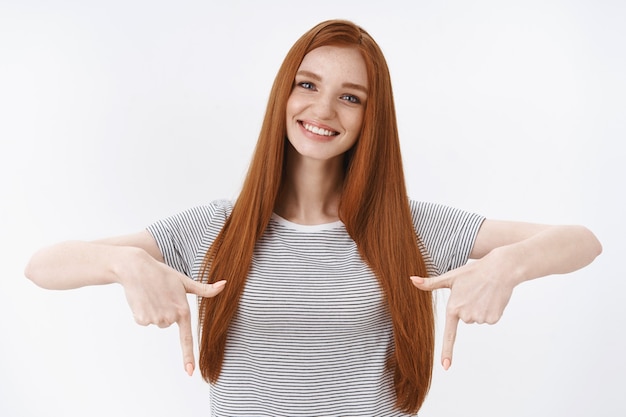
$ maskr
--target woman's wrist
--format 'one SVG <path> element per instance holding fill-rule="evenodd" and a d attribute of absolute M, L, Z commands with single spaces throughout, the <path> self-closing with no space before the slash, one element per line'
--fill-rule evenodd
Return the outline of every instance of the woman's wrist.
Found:
<path fill-rule="evenodd" d="M 142 269 L 141 265 L 150 261 L 150 255 L 144 250 L 140 248 L 129 246 L 111 246 L 107 254 L 109 261 L 109 269 L 112 283 L 117 283 L 123 286 L 127 284 L 132 277 L 138 275 L 131 272 Z"/>
<path fill-rule="evenodd" d="M 501 278 L 505 280 L 513 287 L 514 287 L 529 279 L 528 272 L 525 262 L 525 252 L 524 245 L 520 243 L 495 248 L 489 255 L 490 256 L 496 257 L 502 271 L 504 271 Z"/>

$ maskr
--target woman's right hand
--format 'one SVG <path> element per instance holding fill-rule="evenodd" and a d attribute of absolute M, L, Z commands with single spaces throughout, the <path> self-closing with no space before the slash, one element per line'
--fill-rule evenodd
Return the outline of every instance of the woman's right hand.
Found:
<path fill-rule="evenodd" d="M 142 326 L 155 325 L 161 328 L 166 328 L 175 323 L 179 326 L 179 333 L 185 371 L 192 376 L 195 366 L 190 308 L 186 294 L 194 294 L 198 296 L 209 298 L 213 297 L 220 293 L 224 287 L 226 281 L 221 281 L 211 284 L 203 284 L 192 279 L 155 259 L 142 249 L 138 249 L 133 255 L 133 259 L 117 272 L 120 283 L 124 289 L 127 301 L 132 311 L 135 321 Z"/>
<path fill-rule="evenodd" d="M 139 233 L 90 242 L 73 241 L 63 242 L 41 249 L 34 254 L 26 268 L 25 275 L 39 286 L 49 289 L 70 289 L 85 286 L 118 283 L 123 286 L 127 301 L 138 324 L 146 326 L 152 324 L 164 328 L 176 323 L 179 327 L 180 339 L 185 370 L 190 376 L 195 368 L 190 308 L 187 298 L 188 293 L 204 297 L 214 297 L 222 291 L 225 281 L 208 284 L 199 283 L 163 263 L 163 257 L 152 235 L 145 230 Z"/>

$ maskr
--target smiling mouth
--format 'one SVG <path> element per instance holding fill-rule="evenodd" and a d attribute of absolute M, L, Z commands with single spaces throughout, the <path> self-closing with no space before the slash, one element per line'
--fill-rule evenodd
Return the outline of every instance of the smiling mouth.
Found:
<path fill-rule="evenodd" d="M 317 135 L 329 137 L 336 136 L 340 133 L 332 130 L 329 130 L 300 121 L 299 120 L 300 125 L 306 130 Z"/>

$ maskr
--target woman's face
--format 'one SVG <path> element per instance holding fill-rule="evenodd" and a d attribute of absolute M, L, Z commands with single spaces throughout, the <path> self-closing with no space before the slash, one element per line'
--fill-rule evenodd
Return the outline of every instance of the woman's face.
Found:
<path fill-rule="evenodd" d="M 313 50 L 304 57 L 295 77 L 294 86 L 287 103 L 286 114 L 288 139 L 297 152 L 304 157 L 321 160 L 328 160 L 341 155 L 353 146 L 360 134 L 368 92 L 368 80 L 365 62 L 358 49 L 347 47 L 324 46 Z"/>

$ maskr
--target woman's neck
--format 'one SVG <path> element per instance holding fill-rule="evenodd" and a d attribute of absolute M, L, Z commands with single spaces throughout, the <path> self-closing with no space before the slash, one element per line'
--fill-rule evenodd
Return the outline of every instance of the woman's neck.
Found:
<path fill-rule="evenodd" d="M 344 173 L 342 157 L 326 161 L 313 160 L 309 158 L 304 158 L 293 149 L 289 149 L 286 158 L 286 169 L 284 175 L 282 187 L 279 194 L 275 210 L 278 215 L 292 222 L 306 225 L 328 223 L 339 220 L 338 212 L 343 184 Z"/>

